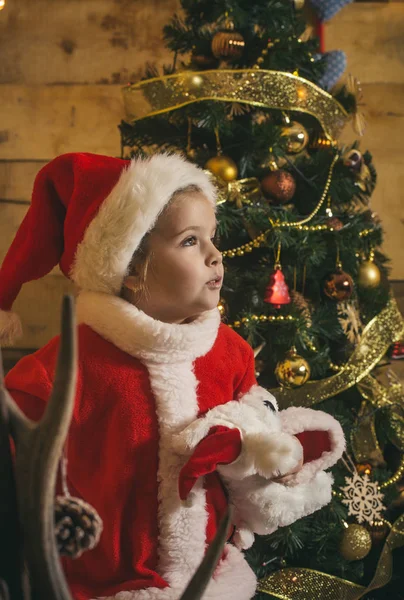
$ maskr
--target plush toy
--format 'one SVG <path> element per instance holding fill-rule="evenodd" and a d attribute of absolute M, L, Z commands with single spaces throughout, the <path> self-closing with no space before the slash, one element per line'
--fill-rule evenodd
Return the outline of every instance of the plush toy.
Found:
<path fill-rule="evenodd" d="M 203 417 L 196 420 L 175 437 L 175 450 L 182 455 L 190 455 L 181 472 L 179 482 L 180 497 L 186 502 L 192 493 L 193 487 L 199 477 L 217 471 L 223 478 L 235 511 L 236 530 L 232 540 L 241 550 L 250 547 L 254 540 L 254 534 L 270 534 L 280 527 L 289 525 L 299 518 L 309 515 L 330 502 L 333 477 L 324 470 L 335 464 L 344 451 L 345 443 L 342 429 L 338 422 L 328 414 L 317 410 L 294 407 L 278 412 L 275 398 L 263 389 L 255 387 L 238 402 L 234 401 L 214 408 Z M 277 482 L 272 479 L 292 469 L 303 455 L 303 468 L 288 479 L 287 484 Z"/>

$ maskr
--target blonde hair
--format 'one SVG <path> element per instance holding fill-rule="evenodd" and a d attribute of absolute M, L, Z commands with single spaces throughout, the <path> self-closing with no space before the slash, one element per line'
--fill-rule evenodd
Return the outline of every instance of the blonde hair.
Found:
<path fill-rule="evenodd" d="M 128 266 L 127 275 L 138 275 L 139 279 L 139 284 L 135 290 L 130 290 L 133 300 L 134 294 L 138 298 L 143 295 L 147 295 L 146 279 L 148 270 L 150 267 L 152 259 L 152 253 L 148 246 L 149 239 L 157 224 L 153 228 L 144 235 L 138 247 L 134 253 Z M 185 187 L 177 189 L 170 198 L 160 214 L 157 220 L 167 212 L 172 204 L 177 200 L 188 194 L 201 193 L 202 191 L 200 187 L 194 184 L 191 184 Z M 123 284 L 121 292 L 121 298 L 127 295 L 127 287 Z"/>

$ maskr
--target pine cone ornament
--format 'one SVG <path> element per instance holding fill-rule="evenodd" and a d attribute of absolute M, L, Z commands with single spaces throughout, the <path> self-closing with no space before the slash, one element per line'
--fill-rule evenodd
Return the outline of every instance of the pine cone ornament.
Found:
<path fill-rule="evenodd" d="M 312 312 L 313 310 L 311 305 L 302 293 L 292 290 L 290 294 L 293 304 L 298 308 L 302 315 L 305 320 L 307 329 L 312 327 Z"/>
<path fill-rule="evenodd" d="M 55 503 L 55 532 L 59 554 L 73 558 L 78 558 L 84 551 L 93 549 L 98 543 L 103 528 L 103 524 L 101 518 L 92 506 L 81 499 L 69 496 L 57 496 Z"/>

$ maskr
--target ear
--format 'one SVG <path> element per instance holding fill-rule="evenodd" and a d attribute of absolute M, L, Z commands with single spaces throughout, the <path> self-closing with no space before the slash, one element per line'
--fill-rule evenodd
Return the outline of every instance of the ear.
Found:
<path fill-rule="evenodd" d="M 133 291 L 137 291 L 139 288 L 140 280 L 139 275 L 135 274 L 136 275 L 130 275 L 125 277 L 123 281 L 123 286 Z"/>

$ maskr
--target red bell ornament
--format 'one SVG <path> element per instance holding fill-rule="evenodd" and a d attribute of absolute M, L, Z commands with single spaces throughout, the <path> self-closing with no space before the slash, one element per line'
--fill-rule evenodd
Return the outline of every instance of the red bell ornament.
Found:
<path fill-rule="evenodd" d="M 271 275 L 268 286 L 267 285 L 264 301 L 277 307 L 278 309 L 282 305 L 289 304 L 291 301 L 288 288 L 286 284 L 284 276 L 281 269 L 279 265 L 276 265 L 275 270 Z"/>

